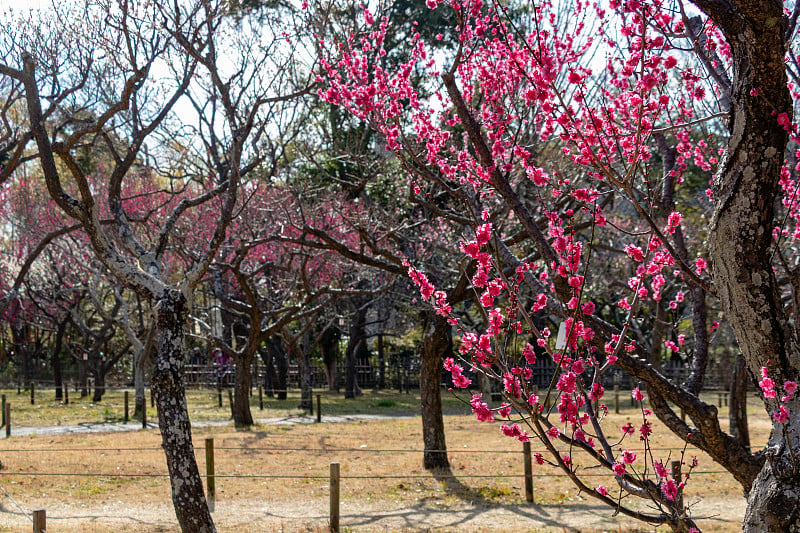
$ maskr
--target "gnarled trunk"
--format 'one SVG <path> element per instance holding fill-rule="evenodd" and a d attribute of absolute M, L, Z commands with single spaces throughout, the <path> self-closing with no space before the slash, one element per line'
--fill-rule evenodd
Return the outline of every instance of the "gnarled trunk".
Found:
<path fill-rule="evenodd" d="M 94 383 L 93 396 L 92 400 L 94 404 L 102 401 L 102 398 L 105 392 L 105 381 L 106 373 L 101 371 L 99 372 L 95 372 L 94 375 L 95 380 Z"/>
<path fill-rule="evenodd" d="M 184 355 L 184 326 L 186 310 L 186 299 L 180 292 L 174 290 L 165 293 L 153 306 L 156 317 L 156 347 L 152 380 L 152 387 L 159 415 L 158 420 L 172 488 L 172 498 L 178 521 L 183 533 L 210 533 L 216 531 L 205 497 L 202 482 L 196 461 L 191 435 L 191 428 L 185 396 Z"/>
<path fill-rule="evenodd" d="M 255 353 L 246 352 L 236 358 L 234 388 L 234 399 L 232 409 L 234 424 L 238 427 L 253 425 L 253 419 L 250 407 L 251 375 L 251 366 Z"/>
<path fill-rule="evenodd" d="M 713 264 L 713 277 L 723 309 L 733 329 L 750 373 L 758 376 L 763 366 L 776 383 L 797 379 L 800 374 L 800 347 L 782 306 L 772 262 L 774 255 L 773 229 L 777 223 L 774 208 L 776 198 L 780 194 L 779 181 L 788 135 L 776 118 L 778 113 L 785 112 L 791 117 L 791 98 L 788 90 L 782 24 L 781 2 L 731 2 L 736 5 L 698 0 L 697 5 L 708 12 L 724 33 L 731 48 L 733 67 L 733 86 L 731 90 L 731 134 L 725 156 L 714 179 L 715 211 L 709 227 L 708 245 Z M 767 448 L 767 458 L 750 490 L 744 526 L 745 531 L 800 531 L 800 473 L 796 461 L 800 445 L 800 417 L 795 400 L 788 405 L 792 417 L 787 424 L 774 424 Z M 764 399 L 768 412 L 773 413 L 778 409 L 778 399 Z"/>
<path fill-rule="evenodd" d="M 424 451 L 423 464 L 425 469 L 450 468 L 447 453 L 441 401 L 441 379 L 443 358 L 452 350 L 451 330 L 445 317 L 440 316 L 430 311 L 426 311 L 422 313 L 423 325 L 423 333 L 420 349 L 421 357 L 420 380 L 421 413 L 423 432 Z"/>

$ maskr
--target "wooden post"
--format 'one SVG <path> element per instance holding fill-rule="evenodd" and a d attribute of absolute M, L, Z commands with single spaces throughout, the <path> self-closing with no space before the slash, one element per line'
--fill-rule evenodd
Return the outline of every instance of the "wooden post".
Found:
<path fill-rule="evenodd" d="M 314 405 L 313 390 L 312 390 L 310 395 L 309 402 L 309 416 L 314 416 Z"/>
<path fill-rule="evenodd" d="M 330 463 L 330 533 L 339 533 L 339 503 L 340 481 L 340 465 L 338 462 Z"/>
<path fill-rule="evenodd" d="M 206 463 L 206 473 L 207 495 L 207 499 L 210 511 L 213 512 L 215 507 L 215 485 L 214 462 L 214 438 L 206 438 L 205 441 Z"/>
<path fill-rule="evenodd" d="M 46 533 L 46 511 L 42 509 L 33 511 L 33 533 Z"/>
<path fill-rule="evenodd" d="M 263 389 L 261 385 L 259 385 L 258 390 L 259 406 L 259 410 L 263 410 Z"/>
<path fill-rule="evenodd" d="M 614 388 L 614 399 L 615 413 L 618 414 L 620 413 L 620 396 L 619 385 L 615 385 Z"/>
<path fill-rule="evenodd" d="M 220 408 L 222 408 L 222 391 L 221 382 L 218 381 L 217 386 L 218 406 Z"/>
<path fill-rule="evenodd" d="M 64 404 L 65 405 L 69 405 L 69 388 L 67 384 L 64 384 L 63 392 Z"/>
<path fill-rule="evenodd" d="M 321 423 L 321 394 L 317 394 L 316 398 L 317 404 L 317 408 L 316 421 L 317 423 Z"/>
<path fill-rule="evenodd" d="M 153 407 L 155 406 L 154 399 L 154 395 L 152 387 L 150 390 L 150 403 L 151 407 Z"/>
<path fill-rule="evenodd" d="M 0 426 L 4 426 L 6 423 L 6 413 L 5 409 L 6 403 L 6 395 L 2 394 L 1 400 L 2 404 L 2 409 L 0 413 L 0 415 L 2 418 Z"/>
<path fill-rule="evenodd" d="M 682 479 L 681 470 L 681 460 L 673 460 L 671 463 L 671 475 L 677 486 L 681 483 Z M 676 504 L 679 508 L 683 509 L 683 497 L 682 492 L 683 491 L 679 490 L 676 499 Z"/>
<path fill-rule="evenodd" d="M 31 405 L 35 405 L 35 382 L 31 380 L 30 385 L 30 401 Z"/>
<path fill-rule="evenodd" d="M 532 468 L 531 447 L 530 442 L 523 442 L 524 467 L 525 487 L 525 496 L 526 502 L 531 503 L 534 501 L 533 492 L 533 479 Z"/>
<path fill-rule="evenodd" d="M 147 427 L 147 404 L 146 400 L 142 402 L 142 429 L 146 429 Z"/>
<path fill-rule="evenodd" d="M 126 389 L 126 391 L 124 391 L 124 422 L 128 422 L 129 420 L 129 393 Z"/>
<path fill-rule="evenodd" d="M 9 438 L 11 435 L 11 414 L 10 416 L 11 408 L 11 403 L 7 402 L 5 405 L 5 418 L 6 438 Z"/>

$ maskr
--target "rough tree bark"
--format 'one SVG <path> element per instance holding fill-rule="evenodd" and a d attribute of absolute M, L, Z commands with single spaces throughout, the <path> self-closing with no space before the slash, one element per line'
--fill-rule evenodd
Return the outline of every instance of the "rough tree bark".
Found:
<path fill-rule="evenodd" d="M 255 355 L 255 351 L 246 350 L 243 354 L 237 354 L 235 368 L 234 391 L 234 400 L 232 408 L 232 412 L 234 423 L 237 427 L 250 427 L 253 423 L 253 419 L 250 407 L 250 395 L 252 378 L 251 373 L 251 367 Z"/>
<path fill-rule="evenodd" d="M 696 4 L 712 18 L 723 32 L 732 49 L 733 79 L 729 128 L 731 132 L 725 156 L 714 178 L 715 211 L 710 223 L 708 241 L 714 280 L 723 309 L 730 321 L 749 371 L 759 376 L 761 367 L 767 367 L 770 376 L 778 383 L 797 379 L 800 372 L 800 346 L 780 301 L 777 281 L 772 265 L 772 231 L 776 223 L 774 205 L 780 191 L 778 184 L 788 138 L 787 133 L 777 121 L 776 113 L 792 113 L 792 104 L 787 82 L 782 4 L 776 1 L 721 1 L 695 0 Z M 786 425 L 774 423 L 766 451 L 767 458 L 749 492 L 744 527 L 745 531 L 800 531 L 800 478 L 796 456 L 800 448 L 800 413 L 796 399 L 787 405 L 792 416 Z M 777 399 L 764 399 L 769 413 L 778 409 Z"/>
<path fill-rule="evenodd" d="M 184 327 L 187 309 L 186 299 L 180 291 L 169 290 L 152 306 L 156 317 L 156 347 L 152 380 L 152 388 L 159 415 L 158 420 L 172 488 L 172 498 L 178 521 L 183 532 L 207 533 L 215 530 L 205 497 L 199 470 L 196 462 L 185 396 L 184 355 Z"/>
<path fill-rule="evenodd" d="M 431 311 L 426 310 L 421 313 L 422 317 L 423 334 L 420 346 L 421 361 L 420 376 L 420 388 L 424 451 L 423 465 L 427 470 L 450 468 L 447 454 L 441 402 L 441 379 L 443 358 L 452 350 L 451 328 L 448 324 L 446 318 L 438 315 Z"/>

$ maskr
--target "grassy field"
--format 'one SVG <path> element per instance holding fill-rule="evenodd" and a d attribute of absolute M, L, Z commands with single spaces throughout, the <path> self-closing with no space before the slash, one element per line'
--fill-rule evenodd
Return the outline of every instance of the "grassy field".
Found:
<path fill-rule="evenodd" d="M 260 424 L 244 432 L 230 426 L 194 428 L 194 438 L 200 470 L 205 473 L 204 439 L 214 438 L 217 494 L 215 517 L 220 531 L 326 531 L 330 462 L 340 462 L 342 477 L 342 526 L 349 531 L 618 531 L 650 531 L 646 527 L 612 517 L 612 511 L 596 504 L 593 498 L 577 492 L 564 477 L 549 467 L 535 467 L 535 505 L 525 503 L 521 443 L 499 435 L 496 425 L 477 423 L 458 400 L 446 399 L 445 411 L 451 474 L 433 474 L 421 468 L 421 430 L 419 417 L 339 423 L 276 425 Z M 121 433 L 104 433 L 14 436 L 0 442 L 0 485 L 9 495 L 0 494 L 0 532 L 28 531 L 31 524 L 23 510 L 47 509 L 49 531 L 175 531 L 169 496 L 169 487 L 158 431 L 152 429 Z M 738 531 L 743 505 L 740 485 L 700 453 L 700 463 L 687 487 L 686 498 L 706 531 Z M 48 400 L 45 390 L 32 407 L 29 397 L 5 390 L 20 425 L 50 425 L 121 420 L 121 393 L 110 393 L 101 405 L 71 397 L 69 407 Z M 416 414 L 419 396 L 386 391 L 367 391 L 361 398 L 346 401 L 334 393 L 323 393 L 323 414 Z M 192 420 L 225 420 L 230 416 L 226 401 L 219 409 L 215 392 L 190 392 L 189 401 Z M 267 399 L 261 412 L 255 395 L 254 416 L 263 419 L 299 415 L 296 396 L 282 402 Z M 654 455 L 665 460 L 679 458 L 682 443 L 655 424 Z M 764 443 L 770 423 L 753 402 L 750 422 L 755 446 Z M 622 413 L 608 416 L 607 429 L 641 418 L 624 395 Z M 584 471 L 589 485 L 615 486 L 611 477 L 595 468 Z M 638 439 L 626 442 L 636 452 Z"/>
<path fill-rule="evenodd" d="M 81 398 L 78 393 L 70 390 L 69 405 L 55 401 L 54 390 L 35 389 L 34 405 L 30 401 L 30 392 L 25 390 L 9 389 L 0 391 L 12 405 L 14 425 L 30 427 L 123 422 L 124 416 L 124 390 L 111 390 L 104 395 L 101 402 L 92 402 L 91 395 Z M 325 390 L 318 390 L 313 393 L 315 409 L 317 393 L 321 396 L 323 415 L 377 414 L 390 415 L 414 415 L 419 413 L 419 396 L 416 390 L 408 394 L 384 390 L 368 390 L 355 399 L 344 399 L 343 394 Z M 192 421 L 223 421 L 231 419 L 228 389 L 222 389 L 222 407 L 219 407 L 218 392 L 214 389 L 189 389 L 186 396 Z M 250 401 L 253 418 L 281 418 L 303 415 L 304 411 L 298 408 L 300 397 L 298 391 L 290 391 L 286 400 L 277 400 L 263 395 L 263 411 L 260 407 L 257 389 L 254 389 Z M 470 406 L 450 395 L 443 394 L 443 409 L 446 414 L 467 414 Z M 148 389 L 148 420 L 156 421 L 157 411 L 151 405 Z M 133 414 L 133 390 L 129 389 L 129 414 Z"/>

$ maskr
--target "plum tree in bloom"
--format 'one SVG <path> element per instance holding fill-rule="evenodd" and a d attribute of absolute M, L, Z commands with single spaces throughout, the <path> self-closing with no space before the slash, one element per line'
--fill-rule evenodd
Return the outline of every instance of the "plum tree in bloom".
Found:
<path fill-rule="evenodd" d="M 784 8 L 777 2 L 696 1 L 693 6 L 667 2 L 534 3 L 520 16 L 503 3 L 471 1 L 427 3 L 433 9 L 452 10 L 458 22 L 458 50 L 451 58 L 433 56 L 418 34 L 409 38 L 407 60 L 397 68 L 382 68 L 382 39 L 389 21 L 364 8 L 364 33 L 324 46 L 321 96 L 347 108 L 382 133 L 407 170 L 414 195 L 437 191 L 457 200 L 462 209 L 441 217 L 471 228 L 460 249 L 476 268 L 471 282 L 488 326 L 484 331 L 462 331 L 460 360 L 445 361 L 457 387 L 466 387 L 465 366 L 502 380 L 506 404 L 494 411 L 478 396 L 470 402 L 479 420 L 503 420 L 502 432 L 519 440 L 538 439 L 550 458 L 580 489 L 625 514 L 681 532 L 698 528 L 679 495 L 685 480 L 672 481 L 650 446 L 652 412 L 674 433 L 705 452 L 734 475 L 748 494 L 746 529 L 783 532 L 800 524 L 796 457 L 800 448 L 800 426 L 793 389 L 800 367 L 790 294 L 795 294 L 797 168 L 787 163 L 796 129 L 791 117 L 797 80 L 796 41 L 797 4 Z M 775 422 L 768 447 L 755 453 L 720 426 L 715 407 L 700 400 L 717 320 L 708 313 L 718 307 L 732 328 L 751 375 L 767 374 L 761 390 L 782 390 L 763 399 Z M 650 405 L 638 427 L 604 428 L 602 375 L 615 364 L 646 384 Z M 684 383 L 671 382 L 658 369 L 664 349 L 688 356 L 691 371 Z M 436 311 L 456 322 L 448 301 L 413 264 L 409 272 Z M 560 366 L 546 391 L 533 394 L 531 364 L 544 355 Z M 426 69 L 440 89 L 425 100 L 410 79 L 411 71 Z M 606 469 L 615 485 L 591 486 L 584 468 L 598 464 Z M 623 277 L 616 301 L 610 306 L 601 273 Z M 651 500 L 654 511 L 640 511 L 627 504 L 626 494 Z M 560 324 L 560 337 L 536 325 L 536 315 Z M 624 439 L 638 430 L 640 452 Z M 690 421 L 679 418 L 672 405 L 685 409 Z M 706 210 L 705 226 L 691 211 Z M 698 188 L 698 176 L 711 185 Z"/>
<path fill-rule="evenodd" d="M 210 330 L 207 320 L 200 319 L 208 336 L 236 361 L 233 413 L 235 424 L 251 425 L 253 421 L 249 406 L 251 364 L 261 344 L 272 337 L 289 331 L 290 325 L 302 320 L 310 327 L 324 307 L 333 305 L 337 298 L 358 293 L 370 294 L 374 291 L 356 291 L 346 281 L 355 274 L 354 269 L 345 267 L 340 255 L 321 247 L 298 247 L 295 243 L 302 239 L 305 227 L 336 227 L 342 210 L 333 210 L 325 200 L 309 205 L 307 195 L 294 191 L 287 185 L 250 184 L 228 232 L 229 236 L 212 266 L 207 280 L 220 304 L 231 315 L 235 328 L 244 334 L 234 343 Z M 301 407 L 311 407 L 310 329 L 303 327 L 299 336 L 287 333 L 284 337 L 295 340 L 294 349 L 303 344 L 303 350 L 297 350 L 302 368 Z M 332 238 L 344 246 L 353 235 L 332 231 Z M 309 337 L 301 344 L 298 339 L 307 333 Z"/>

